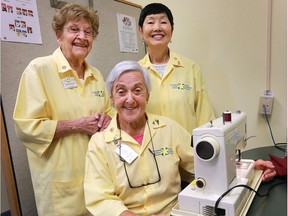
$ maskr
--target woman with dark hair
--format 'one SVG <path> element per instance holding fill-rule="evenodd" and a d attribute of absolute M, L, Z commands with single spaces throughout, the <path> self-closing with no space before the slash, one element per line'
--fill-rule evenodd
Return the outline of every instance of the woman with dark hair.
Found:
<path fill-rule="evenodd" d="M 141 37 L 147 48 L 147 54 L 139 63 L 147 69 L 150 75 L 152 87 L 149 103 L 147 105 L 147 111 L 172 118 L 185 128 L 188 132 L 192 134 L 192 130 L 197 127 L 214 119 L 214 112 L 207 93 L 206 85 L 201 73 L 199 65 L 192 61 L 172 51 L 169 47 L 172 38 L 174 27 L 174 22 L 172 13 L 168 7 L 160 3 L 151 3 L 143 8 L 140 15 L 138 24 Z"/>
<path fill-rule="evenodd" d="M 193 129 L 204 124 L 215 118 L 212 106 L 209 99 L 205 82 L 202 76 L 199 65 L 192 61 L 172 51 L 169 47 L 172 38 L 174 27 L 174 20 L 171 10 L 166 6 L 160 3 L 152 3 L 145 6 L 141 11 L 138 24 L 141 37 L 147 48 L 147 54 L 139 63 L 148 70 L 150 77 L 152 90 L 150 94 L 149 101 L 146 108 L 149 112 L 169 117 L 176 121 L 191 134 Z M 256 162 L 256 168 L 263 170 L 262 181 L 270 181 L 276 174 L 273 164 L 269 161 L 260 160 Z M 183 171 L 183 181 L 191 181 Z"/>

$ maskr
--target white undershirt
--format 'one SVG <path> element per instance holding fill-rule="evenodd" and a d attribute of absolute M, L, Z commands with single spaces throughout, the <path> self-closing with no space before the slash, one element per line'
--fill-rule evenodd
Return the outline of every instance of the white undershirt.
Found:
<path fill-rule="evenodd" d="M 161 77 L 163 77 L 165 71 L 167 66 L 167 63 L 163 64 L 153 64 L 153 65 Z"/>

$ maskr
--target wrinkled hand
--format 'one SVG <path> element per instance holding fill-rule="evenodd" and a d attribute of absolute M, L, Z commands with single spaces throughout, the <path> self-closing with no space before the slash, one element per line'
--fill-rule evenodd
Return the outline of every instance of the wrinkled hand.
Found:
<path fill-rule="evenodd" d="M 111 117 L 105 114 L 101 114 L 97 113 L 92 116 L 88 117 L 83 117 L 77 120 L 78 121 L 77 124 L 81 129 L 80 131 L 89 135 L 92 135 L 98 131 L 101 130 L 101 131 L 108 127 L 109 124 L 111 120 Z"/>
<path fill-rule="evenodd" d="M 111 120 L 111 117 L 105 114 L 101 114 L 97 113 L 92 116 L 86 117 L 82 117 L 78 119 L 66 120 L 60 120 L 58 121 L 53 139 L 58 139 L 64 136 L 71 135 L 69 134 L 76 133 L 84 133 L 90 135 L 92 135 L 98 131 L 107 128 Z"/>
<path fill-rule="evenodd" d="M 262 177 L 262 181 L 265 182 L 272 180 L 276 175 L 275 167 L 274 166 L 272 162 L 267 160 L 268 161 L 265 161 L 261 159 L 260 159 L 255 162 L 255 168 L 261 170 L 263 170 Z"/>
<path fill-rule="evenodd" d="M 98 127 L 101 131 L 108 127 L 109 124 L 111 120 L 111 117 L 110 116 L 105 114 L 101 114 L 97 113 L 96 115 L 95 113 L 95 118 L 99 120 L 98 121 L 97 125 Z"/>
<path fill-rule="evenodd" d="M 96 116 L 85 117 L 81 117 L 83 118 L 78 119 L 78 127 L 82 128 L 81 129 L 81 132 L 84 133 L 89 134 L 87 135 L 92 135 L 98 131 L 99 131 L 98 123 L 99 119 L 99 117 L 95 115 Z"/>

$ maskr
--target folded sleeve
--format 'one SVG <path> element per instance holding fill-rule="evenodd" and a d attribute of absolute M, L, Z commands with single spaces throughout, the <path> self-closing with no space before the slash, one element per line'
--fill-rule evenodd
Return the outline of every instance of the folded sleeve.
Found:
<path fill-rule="evenodd" d="M 26 69 L 22 75 L 18 91 L 13 117 L 14 120 L 16 133 L 21 142 L 29 149 L 37 155 L 40 156 L 44 153 L 51 143 L 53 139 L 56 128 L 57 122 L 56 120 L 51 120 L 51 114 L 48 103 L 46 95 L 42 85 L 41 81 L 36 74 L 33 65 L 30 64 Z"/>

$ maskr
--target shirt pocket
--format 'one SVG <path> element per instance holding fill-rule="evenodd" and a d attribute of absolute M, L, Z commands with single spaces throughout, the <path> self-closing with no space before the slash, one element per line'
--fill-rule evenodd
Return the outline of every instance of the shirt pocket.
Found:
<path fill-rule="evenodd" d="M 77 215 L 82 216 L 91 215 L 86 208 L 85 203 L 84 194 L 83 183 L 83 179 L 76 179 L 71 181 L 59 182 L 53 181 L 52 184 L 52 197 L 55 213 L 54 215 L 69 216 L 73 215 L 75 216 Z"/>

